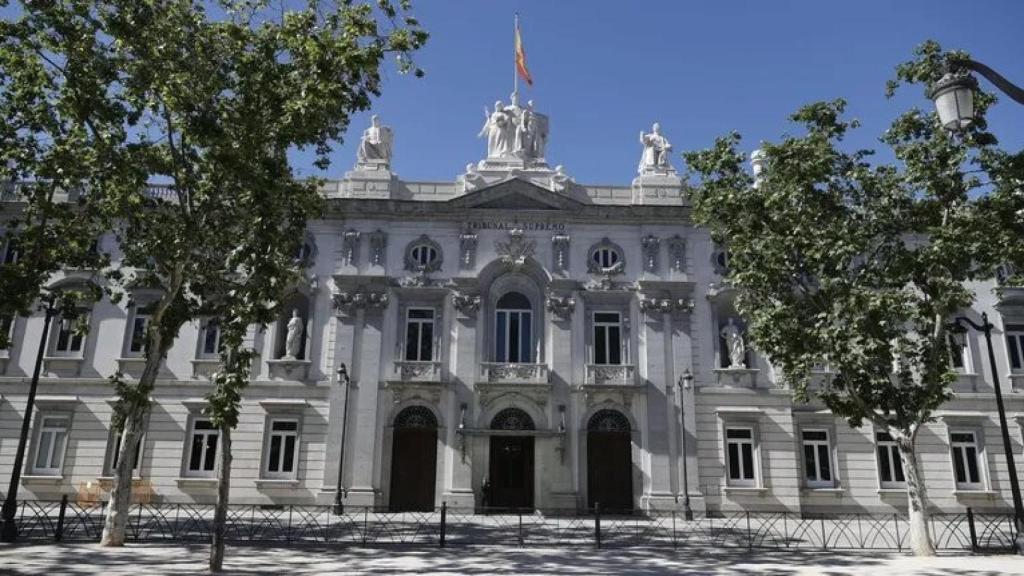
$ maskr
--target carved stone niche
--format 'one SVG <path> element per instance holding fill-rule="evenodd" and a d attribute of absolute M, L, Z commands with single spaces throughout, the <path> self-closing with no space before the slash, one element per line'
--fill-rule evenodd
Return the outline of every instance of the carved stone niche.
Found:
<path fill-rule="evenodd" d="M 553 271 L 564 274 L 568 273 L 570 264 L 569 259 L 570 236 L 563 233 L 559 233 L 552 236 L 552 267 Z"/>
<path fill-rule="evenodd" d="M 642 249 L 644 270 L 648 272 L 656 272 L 658 268 L 658 260 L 660 248 L 660 238 L 649 234 L 641 239 L 641 245 Z"/>
<path fill-rule="evenodd" d="M 372 266 L 383 266 L 385 262 L 386 249 L 387 243 L 387 234 L 379 229 L 369 235 L 370 241 L 370 252 L 369 261 Z"/>
<path fill-rule="evenodd" d="M 669 270 L 675 272 L 685 272 L 686 264 L 686 241 L 677 234 L 666 240 L 669 258 Z"/>
<path fill-rule="evenodd" d="M 358 263 L 358 252 L 361 236 L 361 231 L 350 229 L 343 233 L 342 238 L 342 256 L 343 264 L 347 266 L 356 266 Z"/>
<path fill-rule="evenodd" d="M 478 235 L 472 231 L 466 230 L 459 234 L 460 250 L 460 254 L 459 261 L 460 269 L 472 269 L 475 267 L 477 243 L 478 243 Z"/>

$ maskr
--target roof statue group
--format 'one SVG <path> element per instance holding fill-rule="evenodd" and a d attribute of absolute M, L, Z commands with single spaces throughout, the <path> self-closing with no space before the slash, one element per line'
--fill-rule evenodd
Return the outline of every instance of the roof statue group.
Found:
<path fill-rule="evenodd" d="M 495 102 L 493 112 L 484 108 L 485 122 L 478 136 L 487 138 L 487 159 L 518 159 L 526 163 L 533 161 L 543 161 L 548 134 L 548 116 L 534 112 L 533 101 L 528 101 L 527 106 L 523 107 L 519 104 L 517 92 L 512 92 L 510 106 L 504 106 L 500 100 Z"/>
<path fill-rule="evenodd" d="M 514 92 L 511 96 L 511 103 L 506 106 L 500 100 L 495 102 L 493 109 L 484 108 L 485 122 L 477 137 L 486 138 L 487 146 L 486 159 L 480 163 L 480 167 L 517 166 L 544 170 L 550 172 L 545 160 L 545 151 L 549 133 L 549 117 L 535 111 L 533 100 L 528 101 L 526 107 L 519 105 L 518 94 Z M 371 126 L 364 130 L 357 151 L 357 169 L 372 170 L 390 170 L 393 147 L 393 134 L 390 127 L 382 125 L 377 115 L 372 115 Z M 676 171 L 670 162 L 671 144 L 661 132 L 660 124 L 654 122 L 651 133 L 640 132 L 640 142 L 643 148 L 637 172 L 641 175 L 674 175 Z M 474 168 L 467 168 L 467 174 L 471 176 L 479 175 Z M 559 175 L 565 175 L 561 170 L 557 170 Z"/>

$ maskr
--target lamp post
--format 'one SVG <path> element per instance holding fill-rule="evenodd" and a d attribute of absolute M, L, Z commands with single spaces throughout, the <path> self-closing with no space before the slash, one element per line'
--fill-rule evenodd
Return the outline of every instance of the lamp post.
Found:
<path fill-rule="evenodd" d="M 928 95 L 934 102 L 942 124 L 947 129 L 956 131 L 966 129 L 974 120 L 974 92 L 978 85 L 977 81 L 968 71 L 977 72 L 988 80 L 1005 94 L 1018 103 L 1024 105 L 1024 89 L 1015 85 L 986 65 L 970 59 L 956 60 L 951 66 L 951 70 L 932 86 Z"/>
<path fill-rule="evenodd" d="M 982 324 L 978 324 L 966 317 L 956 317 L 955 324 L 960 335 L 967 331 L 963 324 L 969 325 L 973 328 L 984 333 L 987 346 L 1000 425 L 1001 433 L 1014 508 L 1015 528 L 1015 547 L 1018 554 L 1024 554 L 1024 506 L 1022 500 L 1013 453 L 1013 449 L 1010 443 L 1008 427 L 1001 390 L 991 336 L 991 330 L 994 326 L 988 320 L 987 313 L 981 313 Z"/>
<path fill-rule="evenodd" d="M 344 397 L 341 434 L 338 463 L 338 467 L 335 500 L 332 512 L 336 515 L 344 514 L 343 493 L 342 483 L 343 479 L 344 461 L 346 438 L 349 411 L 350 385 L 351 381 L 347 371 L 346 363 L 341 362 L 337 371 L 339 384 L 344 385 Z"/>
<path fill-rule="evenodd" d="M 683 503 L 684 516 L 685 520 L 689 521 L 693 520 L 693 512 L 691 506 L 688 485 L 688 454 L 685 425 L 685 411 L 684 398 L 685 391 L 691 388 L 694 376 L 688 367 L 679 378 L 677 385 L 680 396 L 681 452 L 681 456 L 683 464 L 682 477 Z"/>
<path fill-rule="evenodd" d="M 51 321 L 58 311 L 56 304 L 56 294 L 51 292 L 45 295 L 40 309 L 45 311 L 43 328 L 40 339 L 33 374 L 31 381 L 18 444 L 16 450 L 9 486 L 2 508 L 3 525 L 0 531 L 0 541 L 7 542 L 13 542 L 17 539 L 18 529 L 15 518 L 17 507 L 17 496 L 35 401 L 42 364 Z"/>

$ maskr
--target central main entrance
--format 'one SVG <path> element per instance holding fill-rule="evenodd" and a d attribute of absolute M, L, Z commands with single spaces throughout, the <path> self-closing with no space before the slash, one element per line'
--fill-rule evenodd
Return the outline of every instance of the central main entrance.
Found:
<path fill-rule="evenodd" d="M 534 436 L 518 435 L 514 431 L 531 431 L 535 429 L 534 422 L 525 411 L 515 408 L 507 408 L 498 413 L 492 421 L 491 429 L 503 433 L 490 436 L 489 467 L 489 484 L 485 486 L 488 506 L 502 508 L 534 508 Z"/>

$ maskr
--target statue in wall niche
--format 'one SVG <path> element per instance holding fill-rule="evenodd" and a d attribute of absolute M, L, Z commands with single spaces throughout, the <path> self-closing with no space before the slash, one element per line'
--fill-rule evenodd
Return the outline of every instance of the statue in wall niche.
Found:
<path fill-rule="evenodd" d="M 729 368 L 745 368 L 745 355 L 746 349 L 744 339 L 741 331 L 735 324 L 731 317 L 726 326 L 722 328 L 720 333 L 725 342 L 730 361 Z"/>
<path fill-rule="evenodd" d="M 297 359 L 301 351 L 304 323 L 299 313 L 298 309 L 293 309 L 292 316 L 287 325 L 285 345 L 285 354 L 284 359 L 293 360 Z"/>
<path fill-rule="evenodd" d="M 641 131 L 640 136 L 640 142 L 644 148 L 638 170 L 639 174 L 652 173 L 669 173 L 675 171 L 669 162 L 669 154 L 673 148 L 665 136 L 661 134 L 660 124 L 656 122 L 652 128 L 652 132 L 647 134 Z"/>
<path fill-rule="evenodd" d="M 379 163 L 390 164 L 392 154 L 393 134 L 390 127 L 381 125 L 378 115 L 371 115 L 371 126 L 364 131 L 357 151 L 357 160 L 359 164 Z"/>

